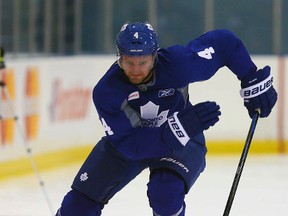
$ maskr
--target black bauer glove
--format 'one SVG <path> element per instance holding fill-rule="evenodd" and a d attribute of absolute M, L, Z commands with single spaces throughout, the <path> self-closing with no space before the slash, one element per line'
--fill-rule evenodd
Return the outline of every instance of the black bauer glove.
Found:
<path fill-rule="evenodd" d="M 163 131 L 163 138 L 165 142 L 169 144 L 172 149 L 179 149 L 184 147 L 190 139 L 196 136 L 209 128 L 219 121 L 219 117 L 221 114 L 220 110 L 220 106 L 213 102 L 208 102 L 203 102 L 195 105 L 184 110 L 180 112 L 175 112 L 174 115 L 169 117 L 167 121 L 167 124 Z"/>
<path fill-rule="evenodd" d="M 240 94 L 244 99 L 244 105 L 247 109 L 251 118 L 252 118 L 256 110 L 260 110 L 260 117 L 268 117 L 277 100 L 277 93 L 272 84 L 273 82 L 273 78 L 270 74 L 270 68 L 271 67 L 267 66 L 250 75 L 241 80 L 241 85 L 242 89 L 240 90 Z"/>

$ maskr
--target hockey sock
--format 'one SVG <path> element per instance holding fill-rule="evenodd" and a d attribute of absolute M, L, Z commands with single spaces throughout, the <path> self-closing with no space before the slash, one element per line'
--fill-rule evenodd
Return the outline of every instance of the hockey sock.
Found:
<path fill-rule="evenodd" d="M 153 210 L 153 214 L 156 216 L 184 216 L 185 212 L 185 205 L 184 201 L 185 193 L 185 184 L 182 178 L 172 171 L 165 169 L 154 170 L 151 175 L 150 180 L 148 184 L 148 191 L 147 193 L 149 198 L 150 206 Z"/>
<path fill-rule="evenodd" d="M 62 202 L 61 207 L 56 214 L 56 216 L 84 216 L 82 215 L 89 216 L 100 216 L 101 214 L 101 210 L 103 209 L 104 205 L 98 202 L 96 202 L 90 199 L 86 196 L 79 192 L 75 190 L 71 190 L 71 191 L 67 193 Z"/>

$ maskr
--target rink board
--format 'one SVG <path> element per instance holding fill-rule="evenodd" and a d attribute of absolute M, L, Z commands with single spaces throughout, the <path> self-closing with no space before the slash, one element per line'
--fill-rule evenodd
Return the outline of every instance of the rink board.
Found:
<path fill-rule="evenodd" d="M 5 71 L 1 71 L 1 80 L 5 81 L 10 98 L 9 101 L 2 93 L 0 111 L 2 117 L 0 135 L 0 179 L 15 173 L 24 173 L 31 165 L 27 159 L 27 148 L 31 149 L 39 168 L 44 169 L 60 166 L 76 161 L 83 160 L 93 146 L 102 137 L 104 133 L 91 99 L 91 92 L 97 82 L 116 59 L 116 56 L 75 56 L 59 58 L 24 58 L 16 60 L 8 59 L 6 63 L 7 67 Z M 223 154 L 240 153 L 246 138 L 250 123 L 250 119 L 243 104 L 243 100 L 239 94 L 240 84 L 233 73 L 226 68 L 221 68 L 213 78 L 206 82 L 195 83 L 189 86 L 190 100 L 193 104 L 206 100 L 215 101 L 220 105 L 222 114 L 219 122 L 205 133 L 208 145 L 209 154 Z M 274 85 L 279 94 L 279 100 L 269 118 L 259 120 L 254 137 L 254 143 L 251 148 L 252 153 L 287 153 L 288 130 L 286 125 L 288 116 L 285 101 L 287 105 L 287 91 L 285 83 L 288 83 L 287 58 L 280 58 L 276 56 L 252 56 L 255 62 L 260 68 L 268 64 L 272 67 L 272 73 L 274 77 Z M 8 105 L 10 101 L 13 106 L 13 113 Z M 13 120 L 13 116 L 17 116 L 18 120 Z"/>

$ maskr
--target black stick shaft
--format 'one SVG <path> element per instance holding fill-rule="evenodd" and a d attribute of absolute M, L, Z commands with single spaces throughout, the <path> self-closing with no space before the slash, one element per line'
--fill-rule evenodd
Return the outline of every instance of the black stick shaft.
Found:
<path fill-rule="evenodd" d="M 260 115 L 258 111 L 257 111 L 253 117 L 252 120 L 248 134 L 246 140 L 241 156 L 237 169 L 233 182 L 228 199 L 226 205 L 223 216 L 228 216 L 230 212 L 231 208 L 236 192 L 240 179 L 245 163 L 249 150 L 250 146 L 256 127 L 259 116 Z"/>
<path fill-rule="evenodd" d="M 5 68 L 4 55 L 4 50 L 1 46 L 0 49 L 0 69 L 4 69 Z"/>

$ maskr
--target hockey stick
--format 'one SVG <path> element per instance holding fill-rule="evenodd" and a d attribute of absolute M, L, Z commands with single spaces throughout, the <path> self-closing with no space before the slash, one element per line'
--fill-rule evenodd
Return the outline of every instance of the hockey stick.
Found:
<path fill-rule="evenodd" d="M 239 182 L 244 166 L 248 153 L 253 136 L 257 123 L 258 119 L 260 114 L 258 110 L 257 110 L 254 115 L 251 122 L 250 127 L 246 140 L 242 153 L 237 169 L 233 182 L 228 199 L 226 205 L 223 216 L 228 216 L 230 212 L 231 208 L 236 192 Z"/>
<path fill-rule="evenodd" d="M 19 122 L 18 121 L 17 122 L 18 118 L 15 113 L 11 99 L 8 91 L 6 87 L 6 83 L 4 81 L 0 80 L 0 88 L 2 88 L 4 94 L 7 100 L 10 112 L 11 111 L 12 112 L 14 121 L 16 122 L 16 127 L 17 125 L 20 134 L 22 138 L 27 155 L 30 161 L 33 168 L 35 174 L 39 182 L 39 184 L 42 190 L 48 206 L 50 210 L 52 215 L 54 215 L 54 211 L 49 197 L 45 187 L 44 182 L 38 170 L 38 168 L 34 159 L 31 149 L 28 145 L 26 139 Z M 4 52 L 4 50 L 1 46 L 0 48 L 0 70 L 5 69 Z M 0 122 L 2 119 L 2 117 L 0 113 Z M 1 105 L 1 101 L 0 99 L 0 103 Z"/>

